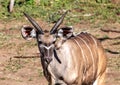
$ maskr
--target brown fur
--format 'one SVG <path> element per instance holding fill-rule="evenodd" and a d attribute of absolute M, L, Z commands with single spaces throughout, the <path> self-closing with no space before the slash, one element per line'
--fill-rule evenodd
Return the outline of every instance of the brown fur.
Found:
<path fill-rule="evenodd" d="M 82 33 L 78 35 L 77 36 L 72 38 L 67 41 L 66 40 L 66 45 L 67 43 L 69 44 L 73 47 L 70 48 L 75 49 L 77 49 L 72 51 L 76 53 L 72 55 L 71 55 L 74 61 L 73 62 L 74 65 L 77 66 L 78 70 L 77 68 L 78 71 L 76 71 L 78 75 L 78 76 L 75 81 L 76 84 L 79 85 L 90 85 L 94 83 L 94 81 L 98 80 L 97 81 L 97 85 L 103 85 L 105 76 L 106 66 L 106 57 L 103 49 L 99 41 L 95 38 L 89 34 L 85 33 Z M 73 69 L 75 69 L 74 67 Z"/>

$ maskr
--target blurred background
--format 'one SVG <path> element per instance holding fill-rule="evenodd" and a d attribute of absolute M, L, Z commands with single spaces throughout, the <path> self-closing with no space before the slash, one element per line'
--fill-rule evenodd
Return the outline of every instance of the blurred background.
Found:
<path fill-rule="evenodd" d="M 66 17 L 65 18 L 63 24 L 60 26 L 73 26 L 75 34 L 84 31 L 89 32 L 100 40 L 106 52 L 107 57 L 108 61 L 107 64 L 107 68 L 106 85 L 120 85 L 120 0 L 0 0 L 0 85 L 47 85 L 47 81 L 45 79 L 42 72 L 42 69 L 39 57 L 39 52 L 37 46 L 36 40 L 26 41 L 21 37 L 21 33 L 20 30 L 23 24 L 24 25 L 31 25 L 26 19 L 23 14 L 23 11 L 27 13 L 35 19 L 43 29 L 45 29 L 49 30 L 58 19 L 66 10 L 70 10 Z"/>

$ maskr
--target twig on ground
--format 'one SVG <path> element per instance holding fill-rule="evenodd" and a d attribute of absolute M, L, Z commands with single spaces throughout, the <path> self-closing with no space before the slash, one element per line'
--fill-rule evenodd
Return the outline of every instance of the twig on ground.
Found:
<path fill-rule="evenodd" d="M 111 32 L 120 33 L 120 31 L 114 30 L 105 29 L 101 29 L 101 31 L 106 32 Z"/>

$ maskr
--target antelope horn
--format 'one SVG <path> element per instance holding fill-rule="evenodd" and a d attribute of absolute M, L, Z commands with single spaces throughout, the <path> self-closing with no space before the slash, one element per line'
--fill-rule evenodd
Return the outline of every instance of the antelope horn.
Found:
<path fill-rule="evenodd" d="M 23 12 L 24 14 L 31 23 L 36 29 L 40 34 L 44 34 L 41 27 L 40 27 L 36 21 L 31 18 L 28 14 Z"/>
<path fill-rule="evenodd" d="M 50 34 L 54 34 L 57 30 L 57 29 L 63 21 L 64 18 L 68 11 L 66 11 L 58 20 L 51 30 L 50 33 Z"/>

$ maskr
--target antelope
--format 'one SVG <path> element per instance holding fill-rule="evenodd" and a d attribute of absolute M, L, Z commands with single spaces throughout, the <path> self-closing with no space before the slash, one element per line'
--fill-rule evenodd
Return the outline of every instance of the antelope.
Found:
<path fill-rule="evenodd" d="M 31 38 L 36 38 L 37 44 L 38 42 L 38 46 L 40 53 L 41 59 L 41 63 L 43 68 L 43 72 L 45 77 L 48 82 L 48 85 L 104 85 L 105 80 L 106 66 L 106 56 L 103 48 L 100 42 L 95 37 L 88 33 L 82 32 L 78 34 L 75 35 L 73 32 L 73 27 L 63 27 L 59 28 L 60 24 L 62 23 L 64 18 L 67 13 L 67 10 L 58 20 L 55 24 L 50 31 L 45 30 L 43 31 L 42 29 L 35 20 L 26 13 L 23 13 L 33 26 L 28 26 L 26 25 L 22 27 L 21 32 L 22 35 L 24 39 L 29 40 L 33 39 Z"/>

